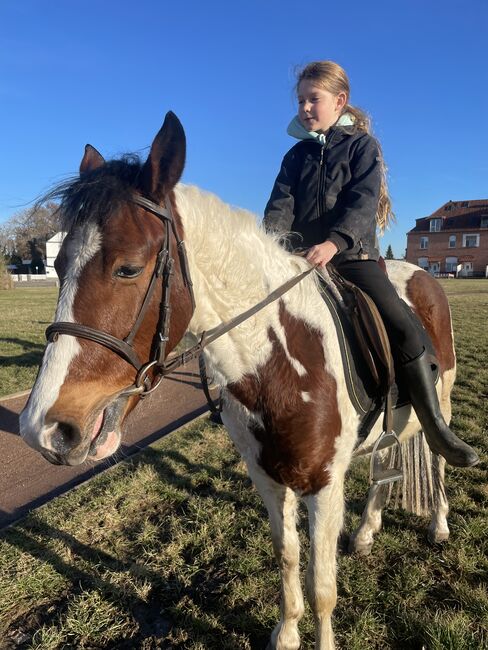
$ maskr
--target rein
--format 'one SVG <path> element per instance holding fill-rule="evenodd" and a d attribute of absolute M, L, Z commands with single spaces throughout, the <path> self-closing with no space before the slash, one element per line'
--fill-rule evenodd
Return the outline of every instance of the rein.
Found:
<path fill-rule="evenodd" d="M 134 367 L 137 372 L 134 384 L 123 390 L 119 395 L 138 395 L 142 398 L 155 390 L 163 378 L 180 366 L 199 356 L 204 348 L 279 298 L 315 270 L 314 266 L 296 275 L 274 290 L 260 302 L 228 321 L 200 334 L 198 343 L 177 356 L 169 362 L 165 364 L 165 351 L 168 340 L 171 310 L 170 301 L 170 294 L 174 265 L 171 248 L 170 227 L 174 235 L 184 282 L 189 292 L 192 304 L 192 314 L 195 308 L 195 301 L 184 241 L 180 239 L 173 216 L 169 199 L 165 200 L 165 208 L 143 197 L 134 195 L 130 201 L 159 217 L 166 226 L 163 244 L 157 256 L 154 270 L 138 315 L 130 333 L 123 339 L 82 324 L 60 321 L 52 323 L 46 330 L 47 342 L 55 342 L 60 334 L 73 336 L 93 341 L 113 351 Z M 144 319 L 157 283 L 161 277 L 163 283 L 156 343 L 152 359 L 145 363 L 141 362 L 133 346 L 133 341 Z M 149 371 L 155 371 L 156 375 L 151 382 Z"/>
<path fill-rule="evenodd" d="M 299 274 L 294 276 L 286 282 L 274 290 L 265 298 L 257 304 L 226 322 L 222 323 L 208 331 L 204 331 L 200 336 L 199 342 L 176 357 L 164 366 L 162 375 L 171 373 L 175 369 L 200 355 L 204 348 L 263 309 L 268 305 L 275 301 L 315 270 L 315 266 Z"/>

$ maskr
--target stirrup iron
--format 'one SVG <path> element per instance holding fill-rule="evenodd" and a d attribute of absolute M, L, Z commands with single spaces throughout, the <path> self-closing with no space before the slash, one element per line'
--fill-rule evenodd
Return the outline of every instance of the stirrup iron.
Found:
<path fill-rule="evenodd" d="M 392 483 L 403 479 L 403 461 L 401 445 L 395 432 L 392 430 L 388 432 L 384 430 L 374 445 L 371 455 L 370 468 L 370 475 L 369 479 L 371 485 L 379 486 Z M 376 461 L 379 456 L 378 451 L 392 447 L 396 445 L 398 454 L 396 466 L 388 469 L 378 469 Z"/>

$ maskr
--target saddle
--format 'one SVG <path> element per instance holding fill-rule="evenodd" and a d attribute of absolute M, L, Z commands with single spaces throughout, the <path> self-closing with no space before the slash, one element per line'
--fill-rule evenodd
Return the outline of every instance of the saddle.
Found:
<path fill-rule="evenodd" d="M 346 383 L 351 400 L 361 418 L 359 442 L 365 439 L 383 410 L 385 410 L 384 429 L 390 432 L 392 428 L 392 410 L 411 403 L 407 387 L 402 381 L 400 373 L 396 373 L 388 336 L 381 316 L 373 300 L 358 287 L 341 276 L 334 267 L 329 264 L 327 268 L 332 285 L 319 275 L 322 286 L 322 295 L 329 308 L 335 324 L 345 371 Z M 429 354 L 435 383 L 439 377 L 438 364 L 430 338 L 419 320 L 407 304 L 402 300 L 406 317 L 419 332 L 425 348 Z"/>

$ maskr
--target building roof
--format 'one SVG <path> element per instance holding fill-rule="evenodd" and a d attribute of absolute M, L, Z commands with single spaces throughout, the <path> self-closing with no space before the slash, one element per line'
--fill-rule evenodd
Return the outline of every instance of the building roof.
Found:
<path fill-rule="evenodd" d="M 481 220 L 482 217 L 488 217 L 488 199 L 483 199 L 479 200 L 449 201 L 444 204 L 430 215 L 417 219 L 415 227 L 408 233 L 430 231 L 430 220 L 434 218 L 442 218 L 442 231 L 449 230 L 464 230 L 480 228 Z"/>

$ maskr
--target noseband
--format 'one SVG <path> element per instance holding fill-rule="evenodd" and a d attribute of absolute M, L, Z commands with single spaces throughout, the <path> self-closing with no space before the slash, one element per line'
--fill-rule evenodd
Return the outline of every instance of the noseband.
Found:
<path fill-rule="evenodd" d="M 184 241 L 180 239 L 174 219 L 169 198 L 165 198 L 165 208 L 145 198 L 134 194 L 130 201 L 156 215 L 165 226 L 163 244 L 157 256 L 154 270 L 138 315 L 130 332 L 123 340 L 105 332 L 81 324 L 61 321 L 52 323 L 46 330 L 47 342 L 54 342 L 60 334 L 73 336 L 93 341 L 113 351 L 134 367 L 137 372 L 134 384 L 123 391 L 125 395 L 138 394 L 142 396 L 152 392 L 159 384 L 163 376 L 168 373 L 164 362 L 166 347 L 168 340 L 171 310 L 170 301 L 171 282 L 174 272 L 174 258 L 172 257 L 170 227 L 174 235 L 184 282 L 190 294 L 193 313 L 195 306 L 195 302 Z M 152 359 L 145 363 L 141 362 L 133 345 L 134 339 L 144 319 L 157 283 L 162 277 L 162 291 L 157 332 Z M 151 370 L 154 374 L 154 380 L 150 381 L 149 374 Z"/>

